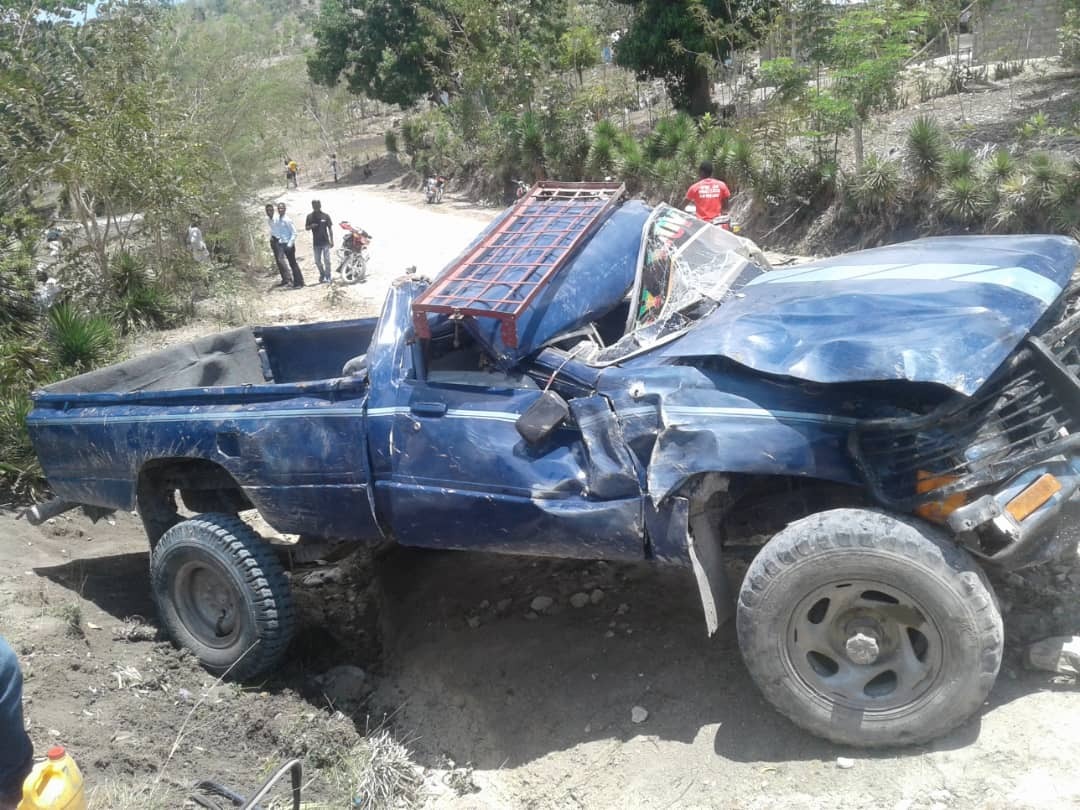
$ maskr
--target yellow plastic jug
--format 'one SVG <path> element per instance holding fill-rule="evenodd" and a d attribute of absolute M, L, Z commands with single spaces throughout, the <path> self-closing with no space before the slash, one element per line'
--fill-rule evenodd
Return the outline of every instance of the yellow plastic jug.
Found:
<path fill-rule="evenodd" d="M 35 766 L 24 782 L 22 800 L 18 806 L 18 810 L 86 810 L 86 804 L 81 773 L 74 761 L 62 746 L 54 746 L 47 753 L 47 760 Z"/>

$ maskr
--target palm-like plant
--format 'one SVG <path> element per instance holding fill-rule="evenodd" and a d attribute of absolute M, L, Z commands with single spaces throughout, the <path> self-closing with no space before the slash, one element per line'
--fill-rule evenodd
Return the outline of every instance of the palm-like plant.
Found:
<path fill-rule="evenodd" d="M 983 186 L 972 176 L 961 176 L 949 180 L 938 193 L 937 200 L 940 209 L 949 220 L 964 225 L 970 225 L 980 221 L 991 204 Z"/>
<path fill-rule="evenodd" d="M 52 348 L 59 364 L 77 371 L 85 371 L 102 362 L 108 357 L 114 343 L 114 332 L 109 322 L 104 318 L 85 314 L 67 302 L 62 302 L 49 309 L 48 322 Z"/>
<path fill-rule="evenodd" d="M 623 134 L 617 143 L 615 161 L 615 169 L 625 184 L 629 193 L 634 194 L 639 193 L 650 176 L 650 164 L 640 143 L 628 134 Z"/>
<path fill-rule="evenodd" d="M 986 161 L 983 165 L 983 175 L 990 181 L 994 183 L 1003 183 L 1012 177 L 1018 169 L 1017 161 L 1007 149 L 1002 148 L 995 151 Z"/>
<path fill-rule="evenodd" d="M 977 159 L 975 154 L 970 148 L 962 147 L 948 150 L 945 155 L 943 169 L 943 175 L 946 180 L 953 180 L 963 178 L 973 178 L 976 172 Z"/>
<path fill-rule="evenodd" d="M 727 163 L 727 182 L 735 188 L 752 186 L 758 173 L 758 168 L 755 149 L 751 141 L 745 137 L 738 137 L 731 143 Z"/>
<path fill-rule="evenodd" d="M 943 170 L 947 148 L 947 140 L 943 131 L 934 119 L 928 116 L 919 116 L 912 124 L 908 132 L 904 158 L 917 183 L 923 188 L 932 189 L 937 185 Z"/>
<path fill-rule="evenodd" d="M 896 162 L 871 155 L 864 160 L 863 166 L 856 176 L 851 191 L 857 212 L 864 218 L 875 216 L 889 216 L 899 208 L 902 198 L 899 167 Z"/>
<path fill-rule="evenodd" d="M 1022 231 L 1026 227 L 1029 218 L 1030 178 L 1023 174 L 1015 174 L 999 185 L 995 210 L 990 222 L 992 228 L 996 231 L 1010 233 Z"/>

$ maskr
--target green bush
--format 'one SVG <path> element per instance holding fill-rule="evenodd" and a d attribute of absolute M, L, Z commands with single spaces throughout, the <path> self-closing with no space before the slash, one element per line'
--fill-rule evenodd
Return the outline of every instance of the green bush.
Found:
<path fill-rule="evenodd" d="M 926 189 L 932 189 L 936 187 L 943 173 L 948 146 L 945 134 L 935 120 L 928 116 L 920 116 L 914 120 L 908 132 L 904 158 L 907 166 L 919 186 Z"/>
<path fill-rule="evenodd" d="M 988 196 L 980 182 L 972 176 L 958 176 L 950 179 L 938 192 L 937 202 L 943 215 L 949 220 L 959 225 L 971 225 L 981 221 L 990 204 Z"/>
<path fill-rule="evenodd" d="M 384 141 L 385 149 L 388 154 L 395 155 L 398 153 L 398 137 L 396 132 L 393 129 L 385 131 L 384 136 Z"/>
<path fill-rule="evenodd" d="M 1017 162 L 1011 153 L 1006 149 L 1002 148 L 995 151 L 986 161 L 983 165 L 982 173 L 987 180 L 996 184 L 1003 183 L 1014 175 L 1017 170 Z"/>
<path fill-rule="evenodd" d="M 79 310 L 71 303 L 64 301 L 55 305 L 50 309 L 47 317 L 49 329 L 50 346 L 59 365 L 76 372 L 86 371 L 101 363 L 109 357 L 115 343 L 115 335 L 112 325 L 103 317 L 89 315 Z"/>
<path fill-rule="evenodd" d="M 862 169 L 856 174 L 850 188 L 850 194 L 857 216 L 865 220 L 881 217 L 891 218 L 900 207 L 904 199 L 899 166 L 896 162 L 871 155 L 864 160 Z"/>
<path fill-rule="evenodd" d="M 976 173 L 977 157 L 972 150 L 965 147 L 949 149 L 945 155 L 943 167 L 943 175 L 946 180 L 965 179 L 973 179 Z"/>

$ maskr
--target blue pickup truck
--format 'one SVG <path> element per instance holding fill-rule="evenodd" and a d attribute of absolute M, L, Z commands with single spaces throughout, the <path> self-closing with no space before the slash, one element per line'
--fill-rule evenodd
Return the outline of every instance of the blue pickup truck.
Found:
<path fill-rule="evenodd" d="M 432 282 L 409 274 L 394 282 L 378 319 L 236 329 L 50 385 L 37 393 L 28 427 L 56 500 L 38 508 L 38 517 L 74 506 L 138 510 L 150 543 L 152 589 L 163 625 L 213 672 L 248 678 L 277 664 L 289 643 L 294 614 L 286 575 L 272 548 L 237 516 L 252 507 L 276 530 L 315 539 L 576 558 L 645 560 L 685 566 L 702 602 L 709 633 L 734 615 L 745 662 L 762 693 L 794 722 L 827 739 L 869 747 L 921 742 L 943 734 L 977 711 L 996 680 L 1003 650 L 1002 619 L 984 568 L 1020 568 L 1069 552 L 1056 530 L 1080 485 L 1080 309 L 1071 280 L 1080 259 L 1080 244 L 1054 236 L 937 237 L 774 270 L 750 242 L 666 206 L 649 207 L 604 184 L 541 184 L 499 218 Z M 743 554 L 752 559 L 742 584 L 729 585 L 723 562 Z"/>

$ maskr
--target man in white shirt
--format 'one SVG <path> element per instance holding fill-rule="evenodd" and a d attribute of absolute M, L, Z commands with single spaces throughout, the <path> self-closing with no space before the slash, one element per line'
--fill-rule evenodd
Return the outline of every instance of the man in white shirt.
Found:
<path fill-rule="evenodd" d="M 291 269 L 292 275 L 292 288 L 304 287 L 305 283 L 300 269 L 297 262 L 295 250 L 296 230 L 290 218 L 286 216 L 286 204 L 280 201 L 277 205 L 278 214 L 271 227 L 271 234 L 277 238 L 279 246 Z"/>

